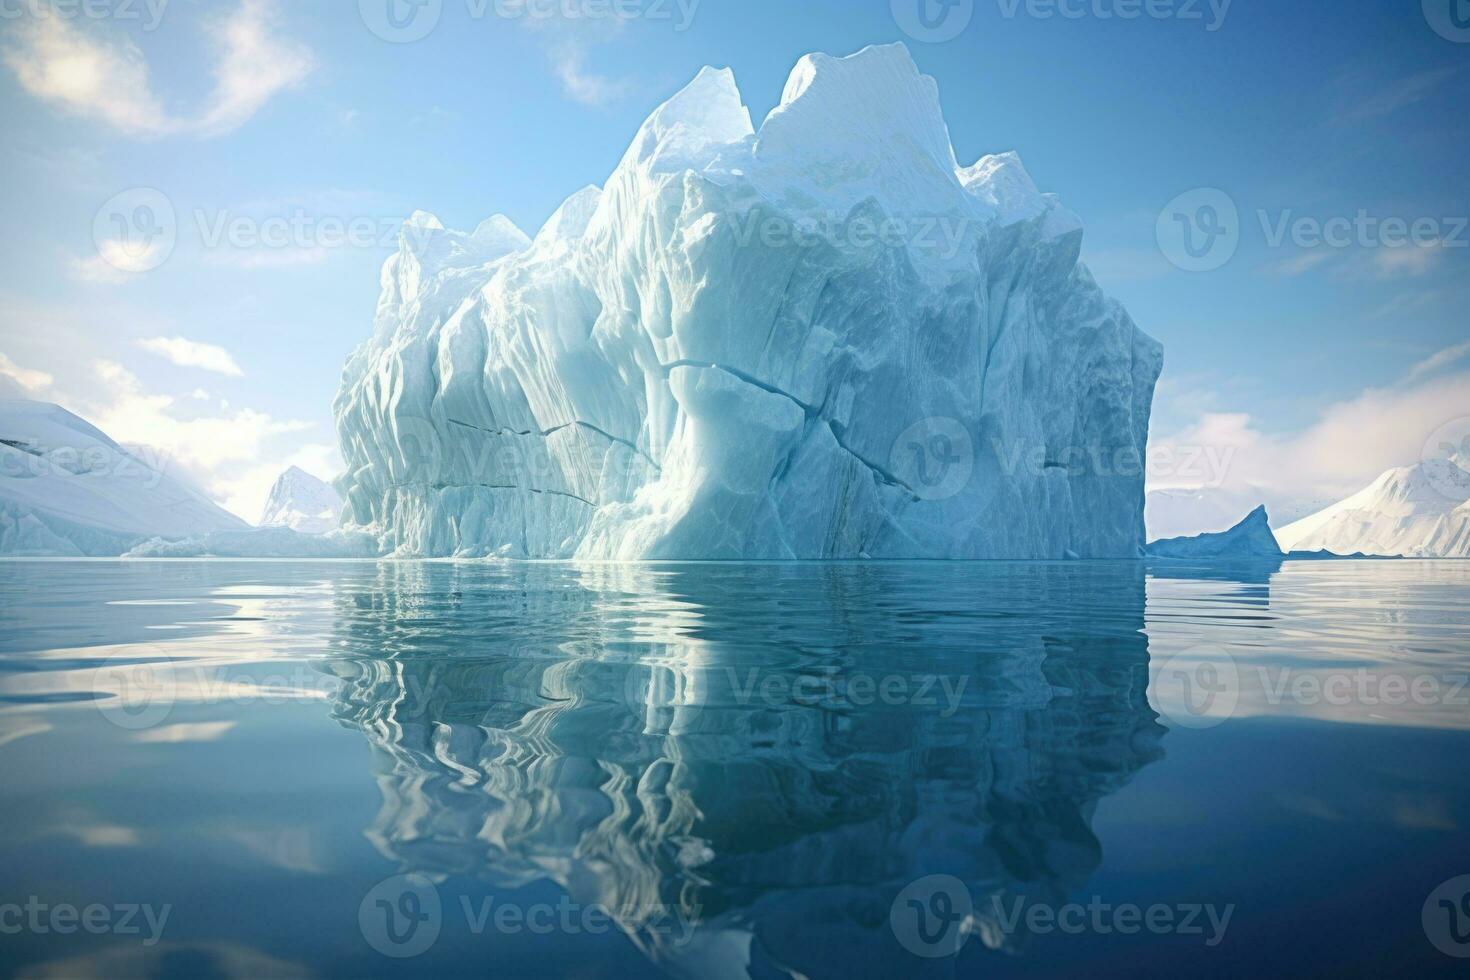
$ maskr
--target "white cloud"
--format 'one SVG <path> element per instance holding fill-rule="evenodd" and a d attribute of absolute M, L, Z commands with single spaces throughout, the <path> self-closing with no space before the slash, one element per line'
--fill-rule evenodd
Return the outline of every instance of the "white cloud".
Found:
<path fill-rule="evenodd" d="M 525 26 L 541 35 L 554 74 L 561 83 L 564 94 L 575 102 L 594 107 L 604 106 L 625 96 L 633 89 L 630 81 L 592 73 L 588 67 L 590 52 L 594 46 L 612 41 L 623 32 L 625 21 L 619 18 L 576 18 L 560 16 L 537 16 L 521 20 Z"/>
<path fill-rule="evenodd" d="M 54 382 L 53 376 L 43 371 L 21 367 L 3 353 L 0 353 L 0 375 L 10 379 L 28 392 L 38 392 L 51 386 Z"/>
<path fill-rule="evenodd" d="M 585 44 L 575 41 L 568 41 L 555 45 L 549 53 L 554 73 L 562 84 L 564 93 L 573 100 L 582 104 L 595 107 L 603 106 L 622 98 L 629 92 L 630 86 L 627 81 L 588 72 L 586 65 L 588 56 Z"/>
<path fill-rule="evenodd" d="M 254 116 L 264 104 L 281 91 L 298 85 L 313 69 L 313 55 L 305 46 L 279 38 L 273 32 L 276 11 L 273 0 L 243 0 L 239 9 L 231 16 L 218 21 L 208 30 L 219 60 L 214 72 L 216 85 L 209 107 L 196 125 L 205 136 L 231 132 Z"/>
<path fill-rule="evenodd" d="M 107 239 L 100 242 L 98 254 L 84 258 L 72 257 L 70 261 L 70 271 L 73 278 L 84 282 L 114 284 L 128 281 L 132 275 L 156 268 L 161 263 L 160 254 L 167 247 L 161 239 L 155 239 L 141 245 L 118 239 Z"/>
<path fill-rule="evenodd" d="M 1255 417 L 1242 412 L 1208 412 L 1181 430 L 1151 441 L 1150 489 L 1209 486 L 1235 491 L 1265 487 L 1269 503 L 1312 499 L 1330 503 L 1362 488 L 1387 469 L 1419 462 L 1429 436 L 1447 422 L 1470 415 L 1470 371 L 1422 381 L 1428 371 L 1450 364 L 1454 347 L 1414 367 L 1399 385 L 1371 389 L 1327 407 L 1313 424 L 1296 433 L 1267 433 Z M 1198 459 L 1203 475 L 1173 472 L 1152 463 L 1154 457 L 1167 461 Z M 1215 470 L 1208 465 L 1211 460 L 1224 462 Z"/>
<path fill-rule="evenodd" d="M 0 397 L 46 398 L 70 409 L 123 444 L 139 447 L 144 460 L 165 468 L 167 474 L 193 483 L 212 499 L 245 518 L 258 518 L 274 478 L 293 463 L 324 478 L 342 472 L 329 413 L 312 411 L 307 421 L 277 415 L 257 401 L 259 391 L 233 406 L 206 387 L 194 388 L 206 375 L 155 393 L 118 362 L 117 351 L 132 349 L 132 339 L 121 342 L 98 335 L 97 323 L 109 323 L 108 338 L 116 330 L 131 339 L 156 321 L 157 309 L 112 301 L 75 306 L 41 305 L 0 290 L 0 338 L 27 336 L 32 341 L 22 350 L 0 341 L 13 357 L 43 358 L 46 371 L 57 376 L 42 397 L 22 387 L 7 374 L 0 372 Z M 40 366 L 22 361 L 23 369 Z"/>
<path fill-rule="evenodd" d="M 106 39 L 61 16 L 28 16 L 17 22 L 3 59 L 25 89 L 34 96 L 78 117 L 98 120 L 128 135 L 152 137 L 185 133 L 216 137 L 240 127 L 280 91 L 297 85 L 312 71 L 313 59 L 309 48 L 274 34 L 275 0 L 243 0 L 231 15 L 209 22 L 204 30 L 214 55 L 214 87 L 199 115 L 190 119 L 171 114 L 152 90 L 148 64 L 141 51 L 128 38 Z"/>
<path fill-rule="evenodd" d="M 67 826 L 59 828 L 56 832 L 73 836 L 86 847 L 100 848 L 135 847 L 142 842 L 137 830 L 125 826 L 106 824 L 87 825 Z"/>
<path fill-rule="evenodd" d="M 137 340 L 139 347 L 165 358 L 174 364 L 183 367 L 192 367 L 226 375 L 240 377 L 244 373 L 227 350 L 219 346 L 192 341 L 182 337 L 155 337 Z"/>
<path fill-rule="evenodd" d="M 1470 355 L 1470 340 L 1441 350 L 1415 364 L 1408 373 L 1406 377 L 1406 382 L 1412 382 L 1422 377 L 1433 373 Z"/>
<path fill-rule="evenodd" d="M 276 473 L 287 464 L 266 466 L 267 446 L 276 437 L 312 429 L 310 422 L 276 419 L 265 413 L 243 408 L 227 415 L 188 415 L 171 396 L 148 393 L 134 375 L 116 362 L 101 360 L 92 363 L 98 394 L 84 406 L 83 416 L 124 445 L 147 447 L 150 462 L 159 454 L 166 458 L 159 465 L 177 465 L 230 511 L 251 518 L 263 504 L 269 485 L 256 501 L 242 496 L 241 486 L 257 469 L 268 468 Z M 220 412 L 229 411 L 222 403 Z"/>
<path fill-rule="evenodd" d="M 1425 100 L 1444 83 L 1458 75 L 1462 70 L 1459 66 L 1425 70 L 1391 83 L 1365 97 L 1338 115 L 1335 121 L 1339 124 L 1354 123 L 1387 116 L 1407 107 Z"/>
<path fill-rule="evenodd" d="M 1328 248 L 1316 248 L 1301 251 L 1287 258 L 1274 263 L 1268 268 L 1273 274 L 1290 278 L 1295 278 L 1331 260 L 1340 253 Z"/>
<path fill-rule="evenodd" d="M 1430 289 L 1416 288 L 1410 291 L 1399 293 L 1368 312 L 1365 316 L 1370 319 L 1385 319 L 1402 317 L 1418 311 L 1427 306 L 1433 306 L 1451 297 L 1445 289 Z"/>
<path fill-rule="evenodd" d="M 1374 269 L 1380 279 L 1422 276 L 1432 271 L 1444 256 L 1444 248 L 1441 242 L 1424 243 L 1397 247 L 1382 247 L 1374 250 L 1372 260 Z"/>
<path fill-rule="evenodd" d="M 110 264 L 100 255 L 83 258 L 74 256 L 70 258 L 68 267 L 72 278 L 80 282 L 104 284 L 117 284 L 127 281 L 128 275 Z"/>
<path fill-rule="evenodd" d="M 4 59 L 27 92 L 77 115 L 97 119 L 135 136 L 171 131 L 176 125 L 151 92 L 148 67 L 142 53 L 128 40 L 110 43 L 91 37 L 60 16 L 27 17 L 15 25 L 12 45 L 5 52 Z"/>
<path fill-rule="evenodd" d="M 1384 244 L 1352 250 L 1322 246 L 1300 251 L 1286 258 L 1274 261 L 1265 267 L 1268 273 L 1293 279 L 1320 267 L 1331 264 L 1331 272 L 1340 279 L 1356 281 L 1366 276 L 1384 280 L 1421 277 L 1434 271 L 1446 255 L 1444 242 L 1437 240 L 1399 245 Z"/>

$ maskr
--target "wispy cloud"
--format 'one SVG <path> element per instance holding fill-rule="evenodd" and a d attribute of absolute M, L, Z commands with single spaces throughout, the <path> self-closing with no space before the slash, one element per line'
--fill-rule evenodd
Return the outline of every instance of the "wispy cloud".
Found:
<path fill-rule="evenodd" d="M 138 347 L 160 356 L 181 367 L 191 367 L 235 377 L 243 376 L 243 372 L 231 354 L 224 348 L 214 345 L 192 341 L 183 337 L 154 337 L 138 340 Z"/>
<path fill-rule="evenodd" d="M 233 15 L 216 21 L 208 30 L 218 61 L 214 72 L 215 88 L 209 107 L 197 123 L 197 128 L 204 136 L 231 132 L 250 119 L 275 95 L 302 82 L 313 69 L 313 54 L 303 45 L 275 35 L 276 15 L 274 0 L 245 0 Z"/>
<path fill-rule="evenodd" d="M 1339 124 L 1359 123 L 1388 116 L 1426 99 L 1443 84 L 1461 73 L 1461 67 L 1445 67 L 1425 70 L 1395 81 L 1359 99 L 1339 112 L 1332 122 Z"/>
<path fill-rule="evenodd" d="M 56 834 L 73 837 L 85 847 L 96 848 L 119 848 L 140 846 L 141 838 L 136 828 L 104 823 L 62 825 L 53 829 Z"/>
<path fill-rule="evenodd" d="M 10 379 L 28 392 L 38 392 L 51 386 L 54 382 L 53 376 L 46 372 L 38 370 L 25 368 L 18 365 L 4 353 L 0 353 L 0 375 Z"/>
<path fill-rule="evenodd" d="M 160 264 L 166 244 L 160 239 L 138 242 L 132 242 L 121 239 L 106 239 L 99 242 L 97 254 L 84 257 L 70 256 L 68 268 L 72 277 L 80 282 L 107 284 L 117 284 L 129 281 L 135 274 L 151 270 Z"/>
<path fill-rule="evenodd" d="M 625 97 L 631 89 L 627 81 L 593 73 L 587 70 L 588 53 L 585 44 L 577 41 L 566 41 L 553 46 L 549 52 L 553 69 L 567 96 L 577 102 L 594 107 L 604 106 Z"/>
<path fill-rule="evenodd" d="M 1421 378 L 1434 373 L 1461 360 L 1470 354 L 1470 340 L 1441 350 L 1415 364 L 1406 375 L 1405 383 L 1413 383 Z"/>
<path fill-rule="evenodd" d="M 1402 317 L 1445 300 L 1449 295 L 1447 291 L 1442 289 L 1417 289 L 1401 292 L 1370 310 L 1365 316 L 1370 319 L 1385 319 Z"/>
<path fill-rule="evenodd" d="M 1374 271 L 1379 279 L 1414 278 L 1429 274 L 1445 256 L 1443 243 L 1437 241 L 1420 244 L 1412 244 L 1399 247 L 1384 247 L 1373 250 L 1372 263 Z"/>
<path fill-rule="evenodd" d="M 1322 268 L 1338 279 L 1352 281 L 1367 279 L 1387 280 L 1420 278 L 1434 272 L 1446 256 L 1445 245 L 1440 240 L 1394 246 L 1382 245 L 1369 248 L 1348 249 L 1323 246 L 1298 251 L 1285 258 L 1269 261 L 1262 268 L 1267 275 L 1284 278 L 1296 278 Z M 1421 298 L 1419 304 L 1429 302 L 1429 298 Z"/>
<path fill-rule="evenodd" d="M 312 429 L 307 421 L 277 419 L 268 414 L 246 408 L 231 411 L 221 402 L 218 415 L 197 414 L 171 396 L 149 392 L 135 375 L 116 362 L 99 359 L 92 364 L 95 392 L 82 407 L 82 415 L 122 444 L 143 447 L 167 461 L 165 465 L 176 465 L 227 509 L 237 514 L 255 515 L 262 508 L 272 480 L 288 462 L 273 464 L 266 447 L 275 438 Z M 303 458 L 319 464 L 322 455 L 312 446 L 303 446 L 290 459 Z"/>
<path fill-rule="evenodd" d="M 67 20 L 54 16 L 24 18 L 14 25 L 12 41 L 3 58 L 27 92 L 75 115 L 98 120 L 131 135 L 154 135 L 173 130 L 177 125 L 152 93 L 148 66 L 140 50 L 127 39 L 111 42 L 92 37 Z"/>
<path fill-rule="evenodd" d="M 213 89 L 200 112 L 190 118 L 172 114 L 153 91 L 149 67 L 141 50 L 128 38 L 105 38 L 74 21 L 58 16 L 27 16 L 17 22 L 2 58 L 26 90 L 34 96 L 73 115 L 102 122 L 130 136 L 153 137 L 181 134 L 216 136 L 231 132 L 249 120 L 276 94 L 301 83 L 313 68 L 311 50 L 276 33 L 276 0 L 243 0 L 231 14 L 206 22 L 204 32 L 214 56 Z"/>
<path fill-rule="evenodd" d="M 151 388 L 119 362 L 125 357 L 146 358 L 131 338 L 156 335 L 168 338 L 189 334 L 183 323 L 159 322 L 160 311 L 152 304 L 131 306 L 124 300 L 89 301 L 63 306 L 36 303 L 0 289 L 0 338 L 27 337 L 24 348 L 0 341 L 0 346 L 22 369 L 55 375 L 54 382 L 40 393 L 23 388 L 9 375 L 0 371 L 0 397 L 46 398 L 76 413 L 125 445 L 142 447 L 142 458 L 195 485 L 231 512 L 253 519 L 260 514 L 275 478 L 291 464 L 326 477 L 341 472 L 343 466 L 332 436 L 329 415 L 284 416 L 258 402 L 259 392 L 245 394 L 243 403 L 230 404 L 204 379 L 227 375 L 179 375 L 167 387 Z M 99 335 L 95 325 L 105 321 L 110 328 Z"/>
<path fill-rule="evenodd" d="M 622 35 L 626 24 L 621 18 L 581 19 L 556 16 L 524 18 L 521 23 L 540 36 L 553 72 L 561 84 L 563 93 L 573 101 L 592 107 L 602 107 L 623 98 L 632 91 L 631 81 L 593 72 L 589 67 L 590 55 L 594 47 L 609 43 Z"/>
<path fill-rule="evenodd" d="M 1308 498 L 1330 503 L 1362 488 L 1387 469 L 1419 462 L 1426 439 L 1438 428 L 1458 416 L 1470 415 L 1470 371 L 1430 377 L 1431 372 L 1447 366 L 1468 351 L 1450 347 L 1415 366 L 1393 385 L 1368 389 L 1327 407 L 1311 425 L 1293 433 L 1271 433 L 1248 412 L 1207 412 L 1180 430 L 1152 440 L 1150 453 L 1164 459 L 1181 458 L 1198 450 L 1208 450 L 1215 458 L 1228 461 L 1221 478 L 1210 485 L 1229 491 L 1265 490 L 1271 504 Z M 1169 474 L 1150 474 L 1150 488 L 1203 485 L 1200 481 L 1171 479 Z"/>
<path fill-rule="evenodd" d="M 1329 248 L 1323 247 L 1300 251 L 1292 256 L 1275 262 L 1268 266 L 1268 271 L 1273 275 L 1290 278 L 1296 278 L 1330 261 L 1340 253 Z"/>

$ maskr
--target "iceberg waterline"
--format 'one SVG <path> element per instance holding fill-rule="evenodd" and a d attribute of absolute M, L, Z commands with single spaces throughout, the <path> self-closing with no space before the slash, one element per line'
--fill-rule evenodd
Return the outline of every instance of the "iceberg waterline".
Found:
<path fill-rule="evenodd" d="M 416 556 L 645 559 L 1138 557 L 1143 541 L 1143 472 L 1149 413 L 1163 354 L 1080 265 L 1081 223 L 1052 196 L 1039 193 L 1013 153 L 957 165 L 932 78 L 920 74 L 902 45 L 836 58 L 814 54 L 798 62 L 779 105 L 756 131 L 730 72 L 707 69 L 647 119 L 605 187 L 577 191 L 531 240 L 500 215 L 463 234 L 420 212 L 404 226 L 399 251 L 384 266 L 373 335 L 349 360 L 334 408 L 347 472 L 340 482 L 348 531 L 378 536 L 385 552 Z"/>

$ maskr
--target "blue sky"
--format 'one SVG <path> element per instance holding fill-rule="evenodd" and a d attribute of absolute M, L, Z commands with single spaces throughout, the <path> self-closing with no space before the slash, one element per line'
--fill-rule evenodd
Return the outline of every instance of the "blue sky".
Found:
<path fill-rule="evenodd" d="M 1469 415 L 1470 203 L 1470 30 L 1458 30 L 1449 0 L 1395 3 L 1313 0 L 948 0 L 562 0 L 431 0 L 421 9 L 393 0 L 425 37 L 400 44 L 378 36 L 389 0 L 286 3 L 267 0 L 92 0 L 91 17 L 55 0 L 0 0 L 2 208 L 10 218 L 0 279 L 0 392 L 58 400 L 123 440 L 162 446 L 226 505 L 254 520 L 272 478 L 290 461 L 329 477 L 335 464 L 330 406 L 343 360 L 370 329 L 379 272 L 396 222 L 420 207 L 461 228 L 500 211 L 532 233 L 566 195 L 609 174 L 642 119 L 706 64 L 732 67 L 756 120 L 776 104 L 789 69 L 807 51 L 847 54 L 873 42 L 906 41 L 920 68 L 936 78 L 960 162 L 1014 148 L 1042 190 L 1057 192 L 1087 225 L 1085 256 L 1100 281 L 1167 350 L 1153 433 L 1159 444 L 1225 446 L 1235 462 L 1222 481 L 1287 497 L 1325 498 L 1364 483 L 1386 466 L 1412 462 L 1438 425 Z M 160 192 L 174 214 L 172 251 L 109 256 L 105 210 L 140 218 L 140 187 Z M 1173 213 L 1198 222 L 1221 191 L 1239 216 L 1200 272 L 1178 268 Z M 1306 247 L 1315 226 L 1355 222 L 1338 245 Z M 296 223 L 281 248 L 253 241 L 271 218 Z M 948 40 L 911 30 L 922 2 Z M 1417 230 L 1417 243 L 1397 247 L 1388 218 Z M 1194 481 L 1164 472 L 1155 485 Z"/>

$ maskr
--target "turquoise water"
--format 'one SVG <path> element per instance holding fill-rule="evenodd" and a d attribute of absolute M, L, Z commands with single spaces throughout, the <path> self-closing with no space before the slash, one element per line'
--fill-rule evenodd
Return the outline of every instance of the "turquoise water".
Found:
<path fill-rule="evenodd" d="M 11 562 L 0 573 L 0 975 L 237 977 L 1068 976 L 1463 974 L 1469 947 L 1470 802 L 1470 562 L 1348 562 L 1202 567 L 1124 563 L 667 565 L 165 562 Z"/>

